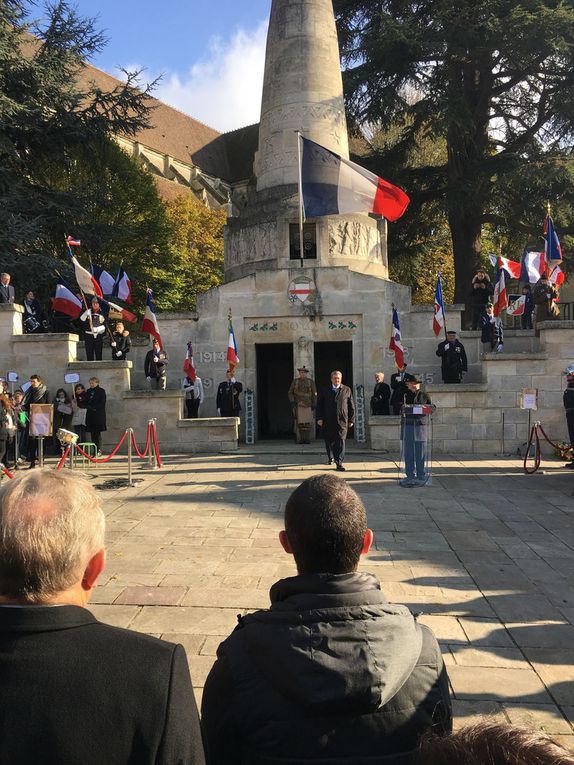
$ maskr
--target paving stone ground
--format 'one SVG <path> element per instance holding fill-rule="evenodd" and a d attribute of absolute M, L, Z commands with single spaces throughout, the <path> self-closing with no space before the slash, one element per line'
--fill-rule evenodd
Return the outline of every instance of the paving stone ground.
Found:
<path fill-rule="evenodd" d="M 527 477 L 517 459 L 441 457 L 435 464 L 433 486 L 407 490 L 397 486 L 397 465 L 390 459 L 369 453 L 351 453 L 345 477 L 363 498 L 376 539 L 372 552 L 361 561 L 361 569 L 376 573 L 389 600 L 407 604 L 437 634 L 451 679 L 457 727 L 485 714 L 513 722 L 531 724 L 552 734 L 574 749 L 574 476 L 558 462 L 546 460 L 540 473 Z M 192 676 L 199 697 L 219 643 L 235 626 L 238 614 L 268 606 L 268 590 L 276 579 L 295 574 L 294 562 L 280 548 L 277 537 L 282 525 L 282 509 L 291 490 L 305 477 L 328 470 L 317 447 L 304 454 L 272 444 L 238 454 L 168 458 L 163 471 L 134 473 L 144 480 L 131 489 L 103 489 L 109 479 L 126 473 L 121 463 L 93 474 L 97 485 L 102 488 L 108 524 L 108 563 L 90 607 L 101 620 L 182 643 L 187 650 Z"/>

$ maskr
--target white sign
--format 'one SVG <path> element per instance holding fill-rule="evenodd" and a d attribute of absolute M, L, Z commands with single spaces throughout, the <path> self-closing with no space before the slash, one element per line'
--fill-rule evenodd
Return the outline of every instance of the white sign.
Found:
<path fill-rule="evenodd" d="M 74 384 L 79 382 L 80 381 L 80 377 L 79 373 L 73 372 L 71 373 L 66 373 L 64 377 L 65 383 L 68 384 Z"/>
<path fill-rule="evenodd" d="M 17 383 L 19 380 L 19 374 L 16 372 L 12 371 L 8 371 L 7 374 L 7 381 L 11 383 Z"/>
<path fill-rule="evenodd" d="M 520 403 L 521 409 L 530 410 L 537 410 L 537 405 L 538 389 L 523 389 L 520 399 Z"/>

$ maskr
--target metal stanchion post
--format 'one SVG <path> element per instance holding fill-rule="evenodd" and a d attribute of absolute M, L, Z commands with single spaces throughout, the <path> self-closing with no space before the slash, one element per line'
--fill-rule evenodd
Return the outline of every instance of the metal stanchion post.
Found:
<path fill-rule="evenodd" d="M 41 434 L 38 438 L 38 463 L 40 468 L 43 468 L 44 464 L 44 443 L 43 445 L 44 438 Z"/>
<path fill-rule="evenodd" d="M 133 486 L 132 473 L 132 439 L 133 429 L 129 428 L 126 430 L 128 442 L 128 485 L 129 487 Z"/>
<path fill-rule="evenodd" d="M 72 470 L 74 469 L 74 451 L 75 445 L 73 442 L 70 444 L 69 459 L 69 469 Z"/>
<path fill-rule="evenodd" d="M 148 424 L 151 430 L 150 435 L 150 442 L 148 456 L 148 469 L 153 470 L 157 470 L 157 458 L 156 458 L 153 434 L 155 427 L 156 420 L 157 419 L 153 418 L 149 420 Z"/>

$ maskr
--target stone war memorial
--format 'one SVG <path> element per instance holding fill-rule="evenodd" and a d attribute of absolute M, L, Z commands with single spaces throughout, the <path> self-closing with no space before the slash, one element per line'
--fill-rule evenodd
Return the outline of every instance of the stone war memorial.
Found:
<path fill-rule="evenodd" d="M 249 167 L 249 179 L 230 186 L 231 203 L 225 234 L 225 277 L 222 285 L 198 296 L 197 314 L 158 314 L 162 337 L 170 359 L 167 391 L 144 391 L 143 358 L 149 346 L 135 345 L 129 362 L 82 362 L 83 346 L 76 335 L 22 335 L 21 307 L 0 305 L 0 341 L 3 351 L 2 368 L 43 375 L 51 391 L 62 385 L 65 372 L 78 370 L 83 381 L 96 374 L 108 393 L 108 427 L 103 446 L 113 446 L 127 425 L 143 431 L 148 418 L 155 415 L 166 452 L 217 452 L 237 449 L 238 440 L 257 441 L 292 438 L 292 412 L 286 393 L 298 367 L 307 366 L 318 387 L 328 384 L 331 370 L 341 369 L 344 383 L 353 387 L 361 415 L 354 439 L 375 450 L 399 451 L 399 417 L 370 417 L 369 404 L 376 370 L 385 371 L 388 380 L 395 370 L 393 354 L 388 349 L 393 304 L 398 309 L 409 371 L 422 375 L 437 409 L 434 421 L 434 452 L 495 454 L 503 448 L 512 453 L 527 440 L 528 412 L 520 409 L 520 393 L 525 388 L 539 389 L 537 416 L 556 441 L 567 436 L 562 407 L 563 369 L 574 360 L 574 325 L 567 321 L 538 323 L 537 330 L 506 331 L 504 353 L 482 356 L 479 332 L 461 332 L 469 362 L 469 371 L 461 385 L 442 385 L 436 338 L 432 330 L 433 306 L 412 305 L 409 288 L 388 279 L 387 220 L 361 214 L 335 215 L 306 220 L 300 253 L 297 132 L 348 159 L 349 150 L 336 28 L 331 0 L 307 2 L 276 0 L 272 5 L 267 46 L 262 103 L 256 151 L 241 158 Z M 225 379 L 228 319 L 231 310 L 240 359 L 235 375 L 243 384 L 241 420 L 217 417 L 215 398 L 218 383 Z M 180 382 L 186 342 L 193 342 L 195 367 L 204 381 L 205 397 L 198 420 L 185 420 Z M 449 328 L 460 331 L 463 304 L 445 306 Z"/>

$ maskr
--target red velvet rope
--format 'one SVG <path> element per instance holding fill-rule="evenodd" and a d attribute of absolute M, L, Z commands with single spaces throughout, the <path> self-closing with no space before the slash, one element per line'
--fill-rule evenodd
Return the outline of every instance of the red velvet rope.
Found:
<path fill-rule="evenodd" d="M 535 423 L 532 427 L 523 463 L 524 470 L 526 474 L 532 475 L 539 469 L 541 462 L 540 440 L 539 431 L 540 431 L 547 442 L 554 448 L 558 448 L 557 444 L 556 444 L 550 440 L 540 423 Z M 535 442 L 535 451 L 534 464 L 532 468 L 527 467 L 528 456 L 533 442 Z"/>
<path fill-rule="evenodd" d="M 151 423 L 148 423 L 148 425 L 145 448 L 143 452 L 140 452 L 135 438 L 135 435 L 132 430 L 131 437 L 132 443 L 135 451 L 138 457 L 142 459 L 146 457 L 150 446 L 151 436 Z"/>
<path fill-rule="evenodd" d="M 91 462 L 99 464 L 106 463 L 112 459 L 116 454 L 123 443 L 127 435 L 127 429 L 121 438 L 119 442 L 112 452 L 106 457 L 102 458 L 95 458 L 90 455 L 83 450 L 80 446 L 76 445 L 76 450 Z"/>
<path fill-rule="evenodd" d="M 154 420 L 152 424 L 153 431 L 152 435 L 153 437 L 153 441 L 156 458 L 157 462 L 157 466 L 160 468 L 162 467 L 162 463 L 158 445 L 157 433 L 156 424 Z"/>
<path fill-rule="evenodd" d="M 70 446 L 68 446 L 65 450 L 56 468 L 57 471 L 61 470 L 64 465 L 68 455 L 70 451 Z"/>

